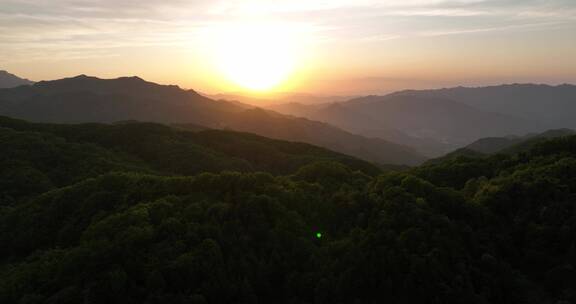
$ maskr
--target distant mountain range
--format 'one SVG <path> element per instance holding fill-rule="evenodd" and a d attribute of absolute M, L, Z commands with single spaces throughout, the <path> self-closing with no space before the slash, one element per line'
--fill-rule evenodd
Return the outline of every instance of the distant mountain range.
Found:
<path fill-rule="evenodd" d="M 325 97 L 303 94 L 279 94 L 276 100 L 259 100 L 239 95 L 219 95 L 209 98 L 193 90 L 185 90 L 175 86 L 155 84 L 136 77 L 125 77 L 108 80 L 82 75 L 75 77 L 52 81 L 42 81 L 31 85 L 0 89 L 0 114 L 39 122 L 110 122 L 133 120 L 175 124 L 187 128 L 206 128 L 235 130 L 283 140 L 305 142 L 381 164 L 410 165 L 419 164 L 427 158 L 436 158 L 466 146 L 482 138 L 507 138 L 511 135 L 521 136 L 538 133 L 551 129 L 576 128 L 576 86 L 570 85 L 551 86 L 545 85 L 521 84 L 476 88 L 453 88 L 434 90 L 406 90 L 383 96 L 366 96 L 343 101 L 337 97 Z M 243 102 L 270 104 L 264 110 Z M 21 80 L 21 84 L 31 84 L 31 81 Z M 13 75 L 4 73 L 14 79 L 20 79 Z"/>
<path fill-rule="evenodd" d="M 206 96 L 217 100 L 221 99 L 259 106 L 267 106 L 294 103 L 302 103 L 308 105 L 332 103 L 333 102 L 342 102 L 356 97 L 354 96 L 340 96 L 318 95 L 305 93 L 285 92 L 277 92 L 262 95 L 260 94 L 232 93 L 207 95 Z"/>
<path fill-rule="evenodd" d="M 339 103 L 331 103 L 320 105 L 307 105 L 299 103 L 290 103 L 270 106 L 269 108 L 283 113 L 326 122 L 361 135 L 380 138 L 416 148 L 420 152 L 431 157 L 439 156 L 484 137 L 500 137 L 513 134 L 521 135 L 543 131 L 554 128 L 576 128 L 576 86 L 570 85 L 553 86 L 526 84 L 521 84 L 476 88 L 465 88 L 461 87 L 436 90 L 402 91 L 383 96 L 366 96 Z"/>
<path fill-rule="evenodd" d="M 381 139 L 359 136 L 321 122 L 289 116 L 239 103 L 211 99 L 203 96 L 192 90 L 184 90 L 178 87 L 155 84 L 136 77 L 126 77 L 108 80 L 82 75 L 75 77 L 52 81 L 42 81 L 30 86 L 23 86 L 0 90 L 0 114 L 39 122 L 75 123 L 84 122 L 111 122 L 133 120 L 185 125 L 192 124 L 197 129 L 198 125 L 209 128 L 234 130 L 254 133 L 272 138 L 309 143 L 380 164 L 414 165 L 422 162 L 426 159 L 410 148 Z"/>
<path fill-rule="evenodd" d="M 398 92 L 393 95 L 433 98 L 446 98 L 486 111 L 510 115 L 538 122 L 552 128 L 576 128 L 576 86 L 567 84 L 555 86 L 531 84 L 513 84 L 496 86 L 472 88 L 462 87 L 433 90 L 411 90 Z"/>
<path fill-rule="evenodd" d="M 9 88 L 16 87 L 22 85 L 28 85 L 33 84 L 33 82 L 27 79 L 20 78 L 15 75 L 11 74 L 6 71 L 0 70 L 0 89 L 3 88 Z"/>

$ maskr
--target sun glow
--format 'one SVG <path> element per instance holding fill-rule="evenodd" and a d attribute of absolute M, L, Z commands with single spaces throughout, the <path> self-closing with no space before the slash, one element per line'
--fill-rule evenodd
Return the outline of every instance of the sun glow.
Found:
<path fill-rule="evenodd" d="M 211 42 L 211 57 L 221 74 L 230 81 L 243 88 L 255 91 L 266 91 L 278 87 L 292 76 L 301 60 L 303 47 L 305 43 L 303 31 L 295 26 L 276 24 L 233 24 L 212 28 L 208 32 L 208 38 Z"/>

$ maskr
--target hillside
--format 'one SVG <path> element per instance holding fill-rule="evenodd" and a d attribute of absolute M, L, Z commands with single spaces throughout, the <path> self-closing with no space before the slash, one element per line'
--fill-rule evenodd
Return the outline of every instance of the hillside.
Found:
<path fill-rule="evenodd" d="M 553 130 L 549 130 L 545 132 L 537 134 L 531 134 L 523 136 L 492 137 L 486 138 L 482 138 L 464 147 L 451 152 L 439 158 L 430 160 L 426 163 L 438 163 L 445 160 L 460 157 L 483 157 L 497 153 L 510 154 L 528 151 L 536 145 L 551 139 L 575 135 L 575 131 L 568 129 L 557 129 Z"/>
<path fill-rule="evenodd" d="M 87 125 L 32 124 L 4 118 L 0 142 L 10 150 L 0 150 L 3 162 L 19 163 L 3 180 L 3 194 L 21 188 L 27 196 L 13 196 L 9 207 L 0 207 L 0 303 L 374 303 L 382 301 L 394 303 L 470 303 L 474 304 L 567 303 L 576 301 L 575 241 L 576 235 L 576 136 L 543 141 L 523 153 L 480 158 L 462 158 L 377 176 L 365 175 L 338 162 L 311 162 L 285 176 L 261 172 L 228 172 L 181 176 L 169 172 L 182 167 L 169 164 L 206 164 L 188 151 L 188 138 L 224 152 L 219 136 L 249 138 L 252 143 L 277 144 L 277 150 L 300 151 L 305 146 L 273 141 L 243 134 L 217 131 L 195 134 L 153 124 Z M 249 155 L 244 150 L 220 154 L 217 164 L 230 169 L 229 155 Z M 311 155 L 335 155 L 319 148 L 308 147 Z M 58 177 L 77 177 L 58 186 Z M 256 160 L 233 164 L 260 164 Z"/>
<path fill-rule="evenodd" d="M 485 154 L 491 154 L 511 149 L 518 150 L 525 146 L 529 146 L 537 142 L 548 139 L 553 138 L 574 135 L 575 131 L 568 129 L 558 129 L 554 130 L 549 130 L 545 132 L 537 134 L 531 134 L 523 136 L 512 136 L 504 137 L 484 138 L 480 139 L 465 147 L 465 148 Z"/>
<path fill-rule="evenodd" d="M 265 171 L 275 174 L 289 174 L 310 163 L 322 161 L 334 161 L 371 175 L 381 172 L 377 167 L 367 162 L 311 145 L 270 139 L 252 134 L 215 130 L 205 130 L 194 132 L 171 128 L 163 125 L 150 123 L 133 123 L 110 125 L 100 124 L 67 125 L 31 123 L 0 116 L 0 138 L 3 148 L 0 152 L 0 164 L 3 169 L 0 175 L 0 200 L 5 203 L 21 196 L 27 196 L 55 187 L 60 187 L 108 172 L 118 171 L 161 174 L 159 175 L 192 175 L 204 172 L 238 171 L 245 172 Z"/>
<path fill-rule="evenodd" d="M 423 162 L 426 158 L 411 148 L 378 138 L 371 138 L 357 135 L 332 126 L 328 124 L 303 118 L 292 117 L 256 108 L 237 113 L 229 114 L 222 119 L 223 123 L 218 127 L 252 133 L 268 137 L 286 140 L 310 143 L 336 151 L 381 164 L 417 165 Z"/>
<path fill-rule="evenodd" d="M 373 139 L 352 134 L 327 124 L 283 115 L 274 112 L 255 109 L 245 105 L 219 100 L 213 100 L 203 96 L 192 90 L 184 90 L 176 86 L 166 86 L 145 81 L 137 77 L 127 77 L 107 80 L 83 75 L 77 77 L 51 81 L 43 81 L 30 86 L 0 90 L 0 114 L 40 122 L 69 123 L 96 122 L 110 122 L 132 120 L 177 124 L 193 124 L 215 129 L 228 129 L 245 132 L 249 132 L 278 139 L 303 142 L 319 146 L 381 164 L 414 165 L 422 162 L 425 158 L 410 148 L 380 139 Z"/>

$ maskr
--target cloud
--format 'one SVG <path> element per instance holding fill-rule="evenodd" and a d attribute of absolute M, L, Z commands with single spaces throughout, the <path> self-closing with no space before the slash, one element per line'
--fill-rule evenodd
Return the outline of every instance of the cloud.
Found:
<path fill-rule="evenodd" d="M 548 27 L 553 27 L 564 26 L 570 23 L 564 22 L 544 22 L 542 23 L 516 24 L 494 27 L 477 28 L 469 29 L 452 30 L 442 31 L 425 31 L 419 34 L 421 36 L 435 36 L 458 35 L 476 33 L 490 32 L 512 30 L 521 30 L 540 29 Z"/>
<path fill-rule="evenodd" d="M 576 26 L 576 2 L 572 0 L 343 0 L 118 0 L 3 0 L 0 9 L 0 55 L 3 60 L 23 60 L 27 55 L 36 58 L 64 58 L 72 53 L 79 56 L 84 52 L 90 56 L 113 56 L 118 48 L 156 46 L 185 46 L 198 29 L 220 23 L 255 19 L 274 20 L 290 23 L 306 23 L 317 32 L 320 41 L 332 42 L 338 40 L 379 42 L 408 37 L 473 34 L 477 33 L 513 30 L 532 30 L 539 27 L 546 29 L 554 22 L 558 26 Z"/>

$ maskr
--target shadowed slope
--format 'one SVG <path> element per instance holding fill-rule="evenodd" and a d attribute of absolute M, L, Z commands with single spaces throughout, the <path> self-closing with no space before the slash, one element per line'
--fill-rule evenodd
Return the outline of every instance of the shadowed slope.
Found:
<path fill-rule="evenodd" d="M 283 115 L 269 111 L 251 108 L 241 104 L 209 99 L 191 90 L 183 90 L 176 86 L 166 86 L 144 81 L 137 77 L 127 77 L 108 80 L 82 75 L 77 77 L 51 81 L 44 81 L 31 86 L 0 90 L 0 114 L 42 122 L 74 123 L 85 122 L 108 122 L 132 120 L 182 124 L 190 123 L 211 128 L 244 131 L 279 139 L 304 142 L 320 146 L 382 164 L 392 164 L 413 165 L 421 162 L 425 159 L 409 148 L 379 139 L 372 139 L 352 134 L 326 124 Z"/>

